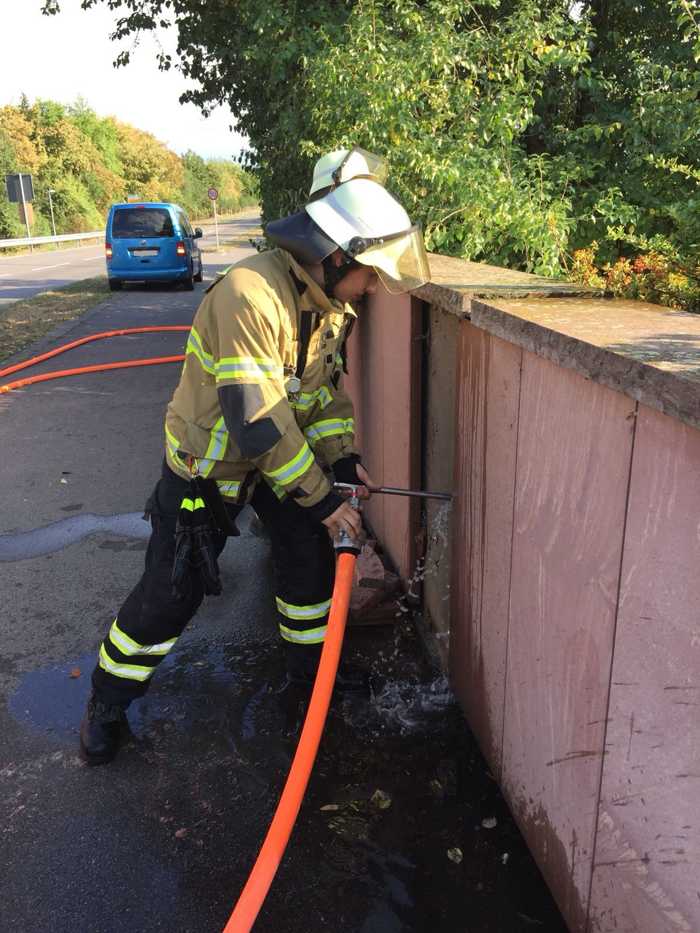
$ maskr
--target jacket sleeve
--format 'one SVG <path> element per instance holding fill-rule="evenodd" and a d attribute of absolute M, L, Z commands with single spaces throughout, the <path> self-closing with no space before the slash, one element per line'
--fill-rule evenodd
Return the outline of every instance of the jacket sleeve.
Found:
<path fill-rule="evenodd" d="M 280 355 L 282 319 L 276 299 L 262 277 L 248 270 L 237 270 L 216 287 L 208 297 L 212 302 L 208 340 L 211 349 L 218 396 L 226 427 L 244 458 L 254 464 L 278 495 L 285 493 L 291 496 L 302 506 L 311 509 L 313 517 L 322 520 L 343 502 L 334 491 L 318 463 L 310 446 L 297 424 L 285 391 L 283 361 Z"/>
<path fill-rule="evenodd" d="M 323 408 L 319 408 L 309 424 L 304 429 L 304 433 L 313 451 L 320 460 L 331 466 L 338 460 L 358 452 L 354 444 L 355 429 L 353 403 L 342 387 L 342 370 L 340 367 L 337 371 L 339 377 L 337 389 L 331 383 L 328 387 L 330 401 L 327 401 Z"/>

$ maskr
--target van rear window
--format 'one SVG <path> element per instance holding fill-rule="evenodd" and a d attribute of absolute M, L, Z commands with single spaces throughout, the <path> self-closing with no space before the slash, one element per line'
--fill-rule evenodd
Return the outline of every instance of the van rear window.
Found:
<path fill-rule="evenodd" d="M 125 238 L 138 237 L 142 238 L 157 237 L 172 237 L 174 233 L 172 221 L 169 213 L 166 209 L 158 208 L 122 208 L 115 210 L 112 222 L 112 238 Z"/>

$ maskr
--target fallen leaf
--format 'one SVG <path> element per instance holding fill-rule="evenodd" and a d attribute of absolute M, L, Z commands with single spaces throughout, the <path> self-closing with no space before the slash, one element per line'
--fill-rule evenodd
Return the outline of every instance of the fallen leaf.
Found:
<path fill-rule="evenodd" d="M 328 804 L 321 807 L 320 808 L 321 811 L 338 811 L 341 807 L 337 804 Z"/>
<path fill-rule="evenodd" d="M 186 828 L 182 828 L 177 830 L 174 834 L 176 838 L 183 838 L 188 834 L 188 830 Z"/>
<path fill-rule="evenodd" d="M 388 809 L 392 803 L 391 797 L 386 793 L 380 789 L 376 789 L 370 800 L 378 809 L 383 810 Z"/>
<path fill-rule="evenodd" d="M 78 679 L 81 675 L 81 669 L 77 667 L 72 668 L 69 673 L 69 678 L 74 679 Z"/>
<path fill-rule="evenodd" d="M 497 819 L 494 817 L 490 817 L 482 820 L 481 823 L 482 827 L 488 829 L 494 829 L 497 825 Z"/>
<path fill-rule="evenodd" d="M 463 854 L 461 848 L 455 847 L 447 850 L 447 856 L 450 860 L 456 864 L 460 864 L 463 858 Z"/>

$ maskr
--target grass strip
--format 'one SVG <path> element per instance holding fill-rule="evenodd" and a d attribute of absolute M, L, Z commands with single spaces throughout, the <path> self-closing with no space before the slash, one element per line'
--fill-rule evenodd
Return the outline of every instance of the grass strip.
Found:
<path fill-rule="evenodd" d="M 110 294 L 106 276 L 97 277 L 83 280 L 64 287 L 43 292 L 28 299 L 22 299 L 0 307 L 0 361 L 5 360 L 49 332 L 60 323 L 75 320 Z"/>

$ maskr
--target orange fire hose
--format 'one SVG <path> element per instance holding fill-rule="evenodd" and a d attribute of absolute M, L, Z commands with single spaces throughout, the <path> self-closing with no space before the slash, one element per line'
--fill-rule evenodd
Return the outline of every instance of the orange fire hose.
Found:
<path fill-rule="evenodd" d="M 42 354 L 0 370 L 0 378 L 4 377 L 37 364 L 73 348 L 92 341 L 109 337 L 140 333 L 159 332 L 188 331 L 192 328 L 187 325 L 161 325 L 132 328 L 127 328 L 93 334 L 68 343 Z M 0 386 L 0 394 L 28 385 L 63 377 L 85 373 L 140 366 L 184 361 L 184 355 L 173 356 L 100 364 L 57 371 L 17 380 Z"/>
<path fill-rule="evenodd" d="M 281 861 L 299 811 L 315 759 L 327 715 L 341 651 L 353 580 L 356 553 L 342 552 L 338 556 L 335 582 L 326 636 L 311 699 L 296 753 L 269 830 L 248 880 L 224 929 L 224 933 L 247 933 L 251 930 Z"/>

